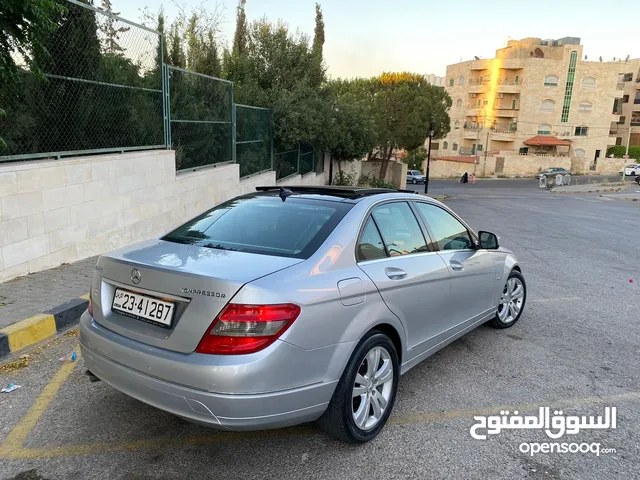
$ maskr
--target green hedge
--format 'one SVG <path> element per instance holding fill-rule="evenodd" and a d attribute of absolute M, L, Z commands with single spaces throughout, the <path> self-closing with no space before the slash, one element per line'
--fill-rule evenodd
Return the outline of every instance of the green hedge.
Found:
<path fill-rule="evenodd" d="M 626 146 L 618 145 L 619 146 L 610 147 L 607 151 L 607 156 L 613 154 L 615 158 L 623 158 L 626 151 Z M 629 155 L 630 159 L 635 159 L 640 161 L 640 146 L 629 146 Z"/>

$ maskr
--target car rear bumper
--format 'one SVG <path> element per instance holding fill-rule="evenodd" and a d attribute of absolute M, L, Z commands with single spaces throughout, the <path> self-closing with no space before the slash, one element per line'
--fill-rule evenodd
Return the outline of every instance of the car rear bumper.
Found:
<path fill-rule="evenodd" d="M 254 430 L 283 427 L 315 420 L 324 412 L 338 381 L 320 382 L 299 387 L 265 393 L 247 394 L 218 393 L 197 389 L 150 375 L 142 371 L 120 363 L 121 359 L 130 357 L 131 341 L 97 324 L 86 312 L 80 322 L 82 352 L 86 367 L 96 376 L 118 390 L 145 403 L 193 422 L 213 427 L 231 430 Z M 135 342 L 147 354 L 153 354 L 157 348 Z M 275 365 L 266 365 L 265 376 Z M 241 370 L 234 369 L 235 375 L 242 375 Z M 285 369 L 291 366 L 285 364 L 277 368 Z M 225 367 L 219 367 L 221 374 L 225 374 Z M 153 362 L 153 358 L 149 357 L 148 361 Z"/>

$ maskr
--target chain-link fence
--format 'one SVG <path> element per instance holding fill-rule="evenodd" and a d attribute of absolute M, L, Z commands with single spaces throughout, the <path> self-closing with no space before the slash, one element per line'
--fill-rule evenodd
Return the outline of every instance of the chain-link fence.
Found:
<path fill-rule="evenodd" d="M 161 65 L 163 60 L 160 35 L 156 32 L 75 0 L 68 0 L 64 3 L 65 11 L 54 19 L 58 27 L 42 40 L 49 55 L 33 59 L 43 74 L 39 77 L 29 71 L 19 55 L 14 56 L 20 68 L 17 80 L 0 86 L 0 107 L 6 111 L 6 117 L 0 121 L 0 133 L 8 146 L 0 152 L 0 160 L 18 160 L 28 158 L 59 156 L 90 152 L 120 151 L 147 148 L 161 148 L 166 144 L 164 134 Z"/>
<path fill-rule="evenodd" d="M 174 67 L 168 66 L 168 76 L 170 124 L 170 144 L 176 153 L 176 170 L 192 169 L 218 163 L 234 161 L 233 122 L 233 86 L 232 82 Z"/>
<path fill-rule="evenodd" d="M 235 104 L 236 130 L 236 159 L 240 169 L 240 178 L 273 169 L 273 148 L 271 126 L 271 109 Z"/>
<path fill-rule="evenodd" d="M 6 85 L 0 85 L 0 107 L 6 111 L 6 117 L 0 119 L 0 136 L 6 141 L 6 148 L 0 150 L 0 162 L 5 161 L 146 149 L 168 148 L 176 150 L 176 170 L 187 170 L 225 162 L 238 162 L 242 177 L 274 169 L 278 180 L 298 173 L 323 172 L 322 154 L 305 143 L 274 155 L 271 109 L 234 104 L 234 87 L 232 82 L 164 64 L 162 36 L 157 32 L 77 0 L 65 0 L 63 12 L 53 19 L 58 27 L 42 40 L 48 55 L 33 58 L 42 75 L 31 72 L 20 55 L 13 55 L 19 67 L 18 78 Z"/>

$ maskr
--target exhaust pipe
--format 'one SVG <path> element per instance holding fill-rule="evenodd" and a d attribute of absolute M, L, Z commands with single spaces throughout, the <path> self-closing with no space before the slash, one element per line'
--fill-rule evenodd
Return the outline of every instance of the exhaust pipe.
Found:
<path fill-rule="evenodd" d="M 94 375 L 90 370 L 86 370 L 85 375 L 87 375 L 88 376 L 91 383 L 93 383 L 101 381 L 101 379 Z"/>

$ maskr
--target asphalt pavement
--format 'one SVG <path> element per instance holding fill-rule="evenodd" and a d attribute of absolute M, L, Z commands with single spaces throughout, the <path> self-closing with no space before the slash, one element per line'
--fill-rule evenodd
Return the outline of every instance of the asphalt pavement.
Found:
<path fill-rule="evenodd" d="M 640 203 L 607 199 L 596 194 L 558 195 L 538 189 L 535 179 L 479 181 L 474 185 L 462 185 L 454 181 L 432 181 L 429 194 L 447 193 L 446 203 L 476 228 L 497 233 L 502 244 L 518 254 L 530 291 L 523 317 L 513 328 L 497 331 L 484 325 L 437 353 L 401 378 L 395 410 L 388 425 L 374 441 L 360 446 L 346 445 L 326 437 L 311 425 L 257 433 L 226 433 L 195 426 L 132 399 L 102 383 L 90 383 L 84 375 L 83 362 L 59 361 L 77 348 L 77 338 L 71 333 L 29 352 L 28 366 L 0 364 L 0 382 L 20 384 L 22 388 L 0 396 L 0 479 L 165 479 L 188 478 L 264 479 L 340 478 L 423 479 L 563 479 L 640 478 L 640 372 L 638 368 L 640 273 L 635 253 L 640 232 Z M 602 415 L 605 407 L 617 407 L 617 427 L 567 434 L 557 442 L 597 443 L 616 452 L 597 455 L 590 453 L 522 453 L 521 444 L 552 441 L 542 431 L 508 430 L 479 441 L 469 435 L 476 415 L 497 415 L 504 409 L 535 413 L 540 405 L 572 415 Z"/>

